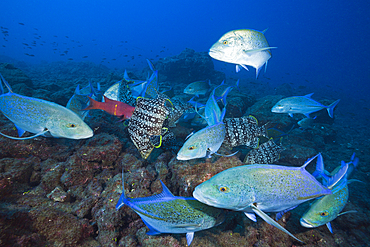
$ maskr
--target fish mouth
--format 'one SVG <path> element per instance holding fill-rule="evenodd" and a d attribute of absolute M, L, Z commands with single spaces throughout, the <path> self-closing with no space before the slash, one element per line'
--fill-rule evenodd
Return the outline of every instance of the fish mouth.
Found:
<path fill-rule="evenodd" d="M 305 220 L 306 219 L 301 218 L 300 221 L 301 226 L 308 228 L 313 228 L 314 226 L 310 223 Z"/>
<path fill-rule="evenodd" d="M 224 53 L 218 50 L 214 49 L 211 48 L 209 52 L 209 55 L 213 58 L 221 57 L 223 54 Z"/>
<path fill-rule="evenodd" d="M 212 199 L 213 198 L 208 198 L 203 195 L 200 192 L 199 194 L 199 189 L 195 188 L 194 192 L 193 193 L 193 197 L 197 200 L 205 204 L 216 207 L 220 207 L 219 206 L 216 200 Z"/>
<path fill-rule="evenodd" d="M 186 157 L 178 154 L 177 156 L 177 160 L 188 160 L 190 159 Z"/>

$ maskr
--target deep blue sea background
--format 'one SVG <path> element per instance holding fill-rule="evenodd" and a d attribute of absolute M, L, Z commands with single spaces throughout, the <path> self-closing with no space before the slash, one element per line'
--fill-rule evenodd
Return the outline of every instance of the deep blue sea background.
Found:
<path fill-rule="evenodd" d="M 341 99 L 335 111 L 334 129 L 337 133 L 337 142 L 332 148 L 327 145 L 326 156 L 332 159 L 327 161 L 334 168 L 342 158 L 348 161 L 349 153 L 356 152 L 360 159 L 360 168 L 359 177 L 365 184 L 357 183 L 350 185 L 353 204 L 359 212 L 350 227 L 343 223 L 336 223 L 339 229 L 354 228 L 361 217 L 366 222 L 355 229 L 359 234 L 355 236 L 364 247 L 367 242 L 369 207 L 368 191 L 369 172 L 370 162 L 363 157 L 369 157 L 370 149 L 370 132 L 368 126 L 370 119 L 370 49 L 369 45 L 370 35 L 370 2 L 366 1 L 222 1 L 139 1 L 57 0 L 53 1 L 31 0 L 2 0 L 0 4 L 0 63 L 13 63 L 23 69 L 25 64 L 35 66 L 57 61 L 90 62 L 103 65 L 121 74 L 124 69 L 134 72 L 142 71 L 147 65 L 146 59 L 156 62 L 161 58 L 178 55 L 187 47 L 199 52 L 208 52 L 209 48 L 226 32 L 237 29 L 253 29 L 261 31 L 267 29 L 265 36 L 270 46 L 279 48 L 271 50 L 272 54 L 266 72 L 262 69 L 258 79 L 255 79 L 255 69 L 250 67 L 249 71 L 242 69 L 239 73 L 235 73 L 235 65 L 213 60 L 216 69 L 225 73 L 228 83 L 232 84 L 238 79 L 257 96 L 284 94 L 284 84 L 289 86 L 288 91 L 294 95 L 314 93 L 313 99 L 333 102 L 337 99 Z M 332 239 L 340 246 L 339 233 Z M 44 138 L 52 146 L 50 138 Z M 213 81 L 214 85 L 222 81 Z"/>
<path fill-rule="evenodd" d="M 273 56 L 269 63 L 266 75 L 261 73 L 261 81 L 265 77 L 270 78 L 270 83 L 277 84 L 287 82 L 299 85 L 305 85 L 313 88 L 317 98 L 324 96 L 343 99 L 342 107 L 363 100 L 351 110 L 363 111 L 364 116 L 369 117 L 370 107 L 367 98 L 370 91 L 370 63 L 368 59 L 370 54 L 367 44 L 370 34 L 367 28 L 370 22 L 370 3 L 363 1 L 308 1 L 178 1 L 53 1 L 52 3 L 39 0 L 33 1 L 1 1 L 0 6 L 1 10 L 0 25 L 8 29 L 9 36 L 4 36 L 0 41 L 0 54 L 30 63 L 38 63 L 42 61 L 55 61 L 72 59 L 76 61 L 90 61 L 103 64 L 112 68 L 141 68 L 146 66 L 146 58 L 155 60 L 161 57 L 178 54 L 187 47 L 199 51 L 206 51 L 226 32 L 236 29 L 248 29 L 263 30 L 267 28 L 266 37 L 270 45 L 279 48 L 272 51 Z M 235 74 L 235 66 L 215 61 L 216 67 L 226 73 Z M 253 77 L 255 73 L 243 71 L 233 77 L 240 78 Z M 34 55 L 34 57 L 27 56 L 25 53 Z"/>

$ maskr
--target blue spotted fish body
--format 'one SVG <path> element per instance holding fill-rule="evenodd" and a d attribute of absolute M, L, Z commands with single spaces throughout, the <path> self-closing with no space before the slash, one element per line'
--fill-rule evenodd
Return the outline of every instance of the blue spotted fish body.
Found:
<path fill-rule="evenodd" d="M 9 85 L 1 75 L 1 80 L 6 85 L 9 90 L 9 92 L 5 94 L 1 83 L 0 81 L 0 110 L 8 119 L 14 123 L 18 131 L 19 138 L 10 136 L 0 133 L 2 135 L 9 138 L 19 140 L 30 139 L 39 136 L 57 137 L 73 139 L 81 139 L 88 138 L 93 136 L 93 132 L 89 126 L 75 113 L 67 108 L 52 102 L 35 98 L 28 97 L 13 93 Z M 36 135 L 23 138 L 21 136 L 27 131 Z"/>
<path fill-rule="evenodd" d="M 221 209 L 215 208 L 202 203 L 191 197 L 177 197 L 172 194 L 162 181 L 161 182 L 163 189 L 162 193 L 154 196 L 141 198 L 131 199 L 126 197 L 123 188 L 123 192 L 116 206 L 117 211 L 125 204 L 128 206 L 138 214 L 149 229 L 148 235 L 155 235 L 163 233 L 186 233 L 187 242 L 190 246 L 194 236 L 194 232 L 211 228 L 222 223 L 225 218 L 225 211 Z"/>
<path fill-rule="evenodd" d="M 332 194 L 331 190 L 325 187 L 304 169 L 318 155 L 308 160 L 302 167 L 293 167 L 274 165 L 264 165 L 258 164 L 241 166 L 228 169 L 216 175 L 210 179 L 197 186 L 192 195 L 198 200 L 211 206 L 245 212 L 246 216 L 256 221 L 254 212 L 270 224 L 275 226 L 294 237 L 276 222 L 268 216 L 265 212 L 280 212 L 294 207 L 306 201 L 325 195 Z"/>
<path fill-rule="evenodd" d="M 347 178 L 358 163 L 358 158 L 355 158 L 353 154 L 351 161 L 347 163 L 342 162 L 341 166 L 338 166 L 331 174 L 327 175 L 329 172 L 324 171 L 324 179 L 324 183 L 327 183 L 325 177 L 331 177 L 336 175 L 341 168 L 347 165 L 350 165 L 347 172 L 346 176 L 342 178 L 340 182 L 332 188 L 332 194 L 325 196 L 314 201 L 314 202 L 300 220 L 301 225 L 308 228 L 312 228 L 321 226 L 326 224 L 330 232 L 332 232 L 332 228 L 330 222 L 337 218 L 340 215 L 355 211 L 350 211 L 341 213 L 345 206 L 348 201 L 349 196 L 348 183 Z M 324 169 L 316 169 L 318 170 L 322 170 Z M 328 186 L 330 187 L 330 183 Z M 323 162 L 322 165 L 323 168 Z"/>

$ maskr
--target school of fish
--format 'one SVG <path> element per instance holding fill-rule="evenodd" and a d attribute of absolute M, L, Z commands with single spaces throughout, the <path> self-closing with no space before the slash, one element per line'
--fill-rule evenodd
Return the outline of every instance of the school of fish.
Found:
<path fill-rule="evenodd" d="M 175 157 L 181 161 L 204 158 L 209 158 L 213 155 L 228 157 L 237 153 L 218 153 L 222 144 L 231 151 L 236 147 L 247 147 L 252 149 L 244 158 L 245 165 L 224 170 L 196 187 L 192 197 L 184 197 L 174 196 L 161 180 L 162 194 L 134 199 L 126 197 L 124 175 L 122 171 L 122 194 L 116 206 L 117 211 L 125 204 L 136 212 L 149 229 L 148 236 L 164 233 L 185 233 L 188 246 L 192 243 L 195 232 L 211 228 L 222 223 L 226 216 L 226 210 L 241 211 L 252 221 L 257 221 L 256 215 L 292 237 L 297 241 L 302 242 L 268 215 L 267 213 L 278 213 L 278 217 L 306 201 L 317 199 L 299 221 L 302 226 L 311 228 L 326 225 L 332 233 L 330 222 L 340 215 L 349 197 L 347 184 L 353 180 L 346 179 L 358 164 L 358 159 L 353 155 L 349 163 L 342 161 L 341 165 L 331 173 L 325 171 L 321 153 L 309 159 L 300 167 L 275 165 L 284 149 L 280 139 L 280 145 L 270 136 L 266 124 L 260 126 L 256 117 L 251 115 L 235 118 L 225 118 L 228 94 L 234 89 L 239 89 L 239 80 L 233 85 L 228 85 L 224 81 L 214 86 L 209 79 L 192 82 L 182 90 L 191 97 L 187 102 L 175 97 L 171 98 L 159 91 L 158 73 L 151 61 L 147 60 L 151 73 L 145 80 L 132 80 L 125 71 L 123 79 L 115 83 L 102 94 L 99 83 L 94 89 L 92 83 L 81 89 L 79 85 L 65 107 L 55 103 L 14 93 L 6 80 L 1 75 L 0 92 L 0 110 L 15 126 L 18 132 L 18 138 L 1 132 L 2 136 L 17 140 L 25 140 L 39 136 L 75 139 L 85 139 L 93 136 L 93 131 L 84 121 L 90 110 L 101 110 L 122 120 L 128 120 L 127 128 L 129 136 L 143 159 L 147 159 L 154 148 L 174 145 L 176 137 L 171 130 L 180 121 L 191 121 L 192 125 L 203 128 L 189 134 Z M 271 57 L 271 49 L 264 35 L 266 30 L 261 32 L 249 29 L 228 31 L 210 48 L 209 55 L 214 59 L 235 64 L 237 73 L 241 68 L 248 70 L 248 65 L 255 68 L 257 78 L 261 69 Z M 301 114 L 307 116 L 297 124 L 307 129 L 313 122 L 314 118 L 309 118 L 311 113 L 326 109 L 330 117 L 334 118 L 333 112 L 339 100 L 327 106 L 312 99 L 312 93 L 304 96 L 295 96 L 282 99 L 270 110 L 274 113 Z M 306 171 L 306 167 L 316 160 L 316 171 L 312 174 Z M 26 131 L 34 135 L 27 137 L 21 137 Z M 4 92 L 3 84 L 8 88 L 8 93 Z"/>

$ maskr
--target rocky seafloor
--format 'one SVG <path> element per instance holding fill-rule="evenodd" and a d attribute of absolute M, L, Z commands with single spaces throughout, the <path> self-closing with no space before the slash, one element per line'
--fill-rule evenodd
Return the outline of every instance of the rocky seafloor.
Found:
<path fill-rule="evenodd" d="M 162 189 L 159 180 L 163 181 L 175 196 L 191 196 L 196 186 L 221 171 L 236 166 L 240 166 L 248 148 L 238 148 L 239 152 L 231 157 L 214 156 L 210 159 L 198 159 L 187 161 L 176 160 L 176 153 L 160 148 L 154 150 L 147 160 L 143 160 L 128 135 L 127 128 L 116 118 L 100 111 L 91 111 L 86 121 L 94 131 L 94 137 L 84 140 L 73 140 L 39 137 L 29 140 L 17 141 L 0 136 L 0 246 L 186 246 L 185 234 L 163 234 L 156 236 L 145 235 L 148 229 L 137 214 L 126 205 L 116 212 L 115 206 L 122 192 L 122 169 L 125 173 L 125 185 L 127 196 L 131 198 L 144 197 L 160 193 Z M 370 166 L 370 149 L 368 129 L 365 125 L 353 121 L 353 116 L 336 111 L 334 121 L 325 116 L 310 129 L 303 130 L 296 128 L 283 138 L 282 143 L 285 148 L 277 164 L 300 166 L 309 158 L 321 152 L 324 158 L 326 169 L 330 171 L 340 164 L 341 160 L 349 161 L 353 151 L 360 160 L 358 168 L 352 177 L 365 182 L 349 184 L 350 198 L 344 211 L 354 210 L 358 212 L 340 216 L 332 222 L 333 234 L 324 226 L 312 229 L 303 228 L 298 221 L 310 204 L 302 204 L 282 217 L 278 223 L 304 242 L 300 243 L 258 217 L 255 224 L 241 213 L 230 211 L 224 223 L 211 229 L 197 232 L 191 246 L 370 246 L 370 188 L 369 184 Z M 77 84 L 87 85 L 88 80 L 101 84 L 103 91 L 122 78 L 120 72 L 90 63 L 56 62 L 32 66 L 1 63 L 0 72 L 8 81 L 16 93 L 48 100 L 64 105 L 73 94 Z M 227 117 L 238 117 L 251 114 L 258 118 L 260 126 L 267 123 L 272 127 L 287 131 L 291 128 L 293 120 L 286 114 L 271 114 L 271 107 L 282 97 L 305 94 L 284 84 L 272 94 L 267 91 L 256 94 L 246 81 L 241 80 L 241 91 L 233 90 L 228 97 Z M 175 85 L 173 91 L 179 95 L 189 82 L 210 78 L 216 85 L 225 79 L 225 75 L 214 70 L 212 60 L 204 53 L 197 53 L 188 49 L 177 56 L 159 60 L 154 64 L 159 71 L 160 86 Z M 193 130 L 193 126 L 180 122 L 173 130 L 180 143 Z M 13 137 L 17 135 L 14 125 L 0 113 L 0 131 Z M 129 75 L 135 77 L 146 78 L 148 68 Z M 314 167 L 308 167 L 312 173 Z"/>

